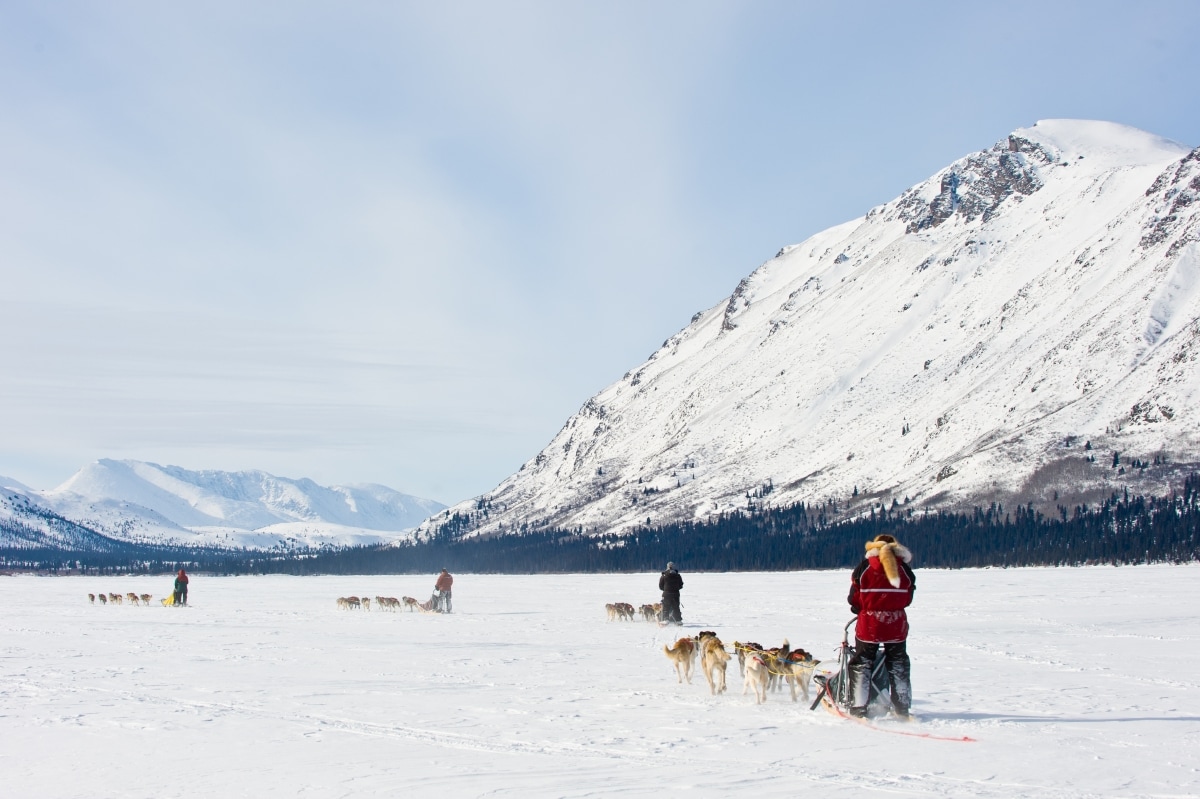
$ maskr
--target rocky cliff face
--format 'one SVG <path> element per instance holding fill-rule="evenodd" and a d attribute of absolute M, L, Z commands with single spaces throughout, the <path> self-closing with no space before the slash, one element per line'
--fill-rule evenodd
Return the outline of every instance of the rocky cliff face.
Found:
<path fill-rule="evenodd" d="M 548 446 L 492 492 L 435 516 L 422 527 L 428 533 L 455 517 L 454 530 L 490 534 L 548 525 L 599 532 L 775 504 L 836 502 L 853 512 L 881 502 L 921 507 L 960 507 L 997 500 L 1035 502 L 1050 511 L 1125 488 L 1161 492 L 1200 458 L 1200 374 L 1195 363 L 1200 346 L 1200 161 L 1196 152 L 1146 133 L 1110 123 L 1052 120 L 1015 132 L 987 150 L 961 159 L 886 205 L 788 248 L 742 280 L 729 299 L 698 315 L 640 366 L 584 404 Z"/>

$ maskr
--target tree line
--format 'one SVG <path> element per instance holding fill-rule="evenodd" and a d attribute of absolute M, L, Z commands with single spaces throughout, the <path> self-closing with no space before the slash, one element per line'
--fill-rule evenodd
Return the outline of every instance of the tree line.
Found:
<path fill-rule="evenodd" d="M 848 568 L 861 560 L 864 543 L 885 532 L 894 536 L 913 551 L 915 565 L 934 568 L 1111 565 L 1200 560 L 1200 475 L 1191 474 L 1180 490 L 1162 498 L 1115 494 L 1095 506 L 1060 507 L 1049 517 L 1028 504 L 1006 509 L 998 504 L 965 512 L 915 512 L 898 505 L 872 507 L 867 514 L 838 522 L 828 507 L 804 504 L 727 514 L 703 520 L 642 527 L 622 533 L 591 534 L 578 529 L 528 529 L 500 535 L 469 535 L 452 519 L 430 538 L 401 544 L 276 552 L 121 543 L 103 552 L 74 552 L 60 549 L 0 547 L 0 569 L 31 569 L 50 572 L 163 573 L 181 568 L 220 574 L 284 573 L 297 575 L 434 573 L 440 569 L 476 573 L 635 572 L 661 570 L 669 560 L 691 571 L 762 571 Z"/>

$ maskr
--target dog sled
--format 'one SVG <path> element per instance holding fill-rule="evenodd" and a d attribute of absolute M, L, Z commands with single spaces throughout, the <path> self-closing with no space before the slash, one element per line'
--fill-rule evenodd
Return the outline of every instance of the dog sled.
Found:
<path fill-rule="evenodd" d="M 850 661 L 854 654 L 854 649 L 850 642 L 850 628 L 857 622 L 856 618 L 850 620 L 845 626 L 837 660 L 838 670 L 832 674 L 814 675 L 813 681 L 820 687 L 810 709 L 815 710 L 821 703 L 838 716 L 849 716 L 852 703 L 852 676 L 850 670 Z M 884 649 L 880 646 L 871 670 L 867 708 L 867 718 L 874 718 L 886 715 L 891 708 L 889 679 L 885 664 Z"/>
<path fill-rule="evenodd" d="M 435 589 L 429 601 L 417 604 L 420 609 L 427 612 L 446 613 L 451 613 L 451 597 L 450 593 Z"/>
<path fill-rule="evenodd" d="M 891 706 L 889 680 L 885 664 L 883 647 L 879 650 L 871 672 L 866 719 L 858 719 L 849 714 L 852 701 L 849 663 L 854 651 L 849 642 L 850 628 L 858 619 L 852 619 L 846 624 L 838 657 L 838 670 L 832 674 L 814 675 L 813 680 L 819 687 L 817 695 L 809 710 L 814 710 L 822 704 L 833 714 L 845 719 L 854 719 L 876 731 L 904 736 L 951 742 L 974 742 L 978 740 L 967 736 L 947 736 L 926 732 L 891 729 L 871 724 L 866 720 L 883 717 L 889 713 Z"/>

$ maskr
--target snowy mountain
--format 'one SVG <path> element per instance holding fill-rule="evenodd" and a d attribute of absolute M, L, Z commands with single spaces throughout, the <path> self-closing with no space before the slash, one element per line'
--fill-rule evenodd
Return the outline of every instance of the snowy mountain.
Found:
<path fill-rule="evenodd" d="M 428 533 L 455 517 L 455 529 L 484 533 L 544 525 L 600 531 L 711 516 L 756 505 L 836 502 L 840 511 L 865 512 L 876 503 L 961 508 L 991 502 L 1033 502 L 1048 513 L 1125 488 L 1162 493 L 1200 459 L 1200 202 L 1200 151 L 1113 123 L 1052 119 L 1012 133 L 989 149 L 962 158 L 885 205 L 784 250 L 740 282 L 728 300 L 700 313 L 644 362 L 585 403 L 543 450 L 490 493 L 433 517 L 421 529 Z"/>
<path fill-rule="evenodd" d="M 323 487 L 307 479 L 292 480 L 257 471 L 234 472 L 197 471 L 130 460 L 100 460 L 86 466 L 57 488 L 37 492 L 16 484 L 0 493 L 0 518 L 10 517 L 29 507 L 44 510 L 119 540 L 264 548 L 378 543 L 397 540 L 427 517 L 445 507 L 438 502 L 409 496 L 380 485 L 363 485 Z"/>

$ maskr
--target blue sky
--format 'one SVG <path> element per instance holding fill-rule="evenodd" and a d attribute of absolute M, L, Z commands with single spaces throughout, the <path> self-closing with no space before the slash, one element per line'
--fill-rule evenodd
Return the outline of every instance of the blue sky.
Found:
<path fill-rule="evenodd" d="M 8 361 L 0 373 L 0 473 L 46 489 L 97 457 L 132 458 L 199 469 L 259 469 L 325 483 L 375 482 L 449 503 L 487 491 L 530 459 L 589 397 L 637 365 L 698 311 L 723 301 L 739 280 L 785 245 L 866 212 L 948 164 L 1044 117 L 1108 119 L 1200 146 L 1200 2 L 834 3 L 690 2 L 207 3 L 200 6 L 146 2 L 0 3 L 0 334 Z"/>

